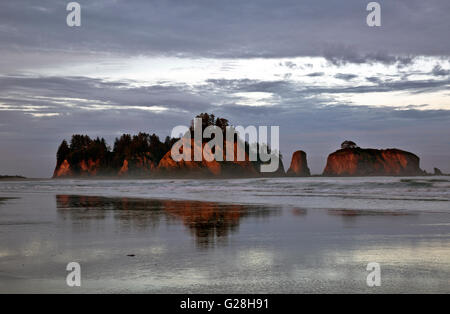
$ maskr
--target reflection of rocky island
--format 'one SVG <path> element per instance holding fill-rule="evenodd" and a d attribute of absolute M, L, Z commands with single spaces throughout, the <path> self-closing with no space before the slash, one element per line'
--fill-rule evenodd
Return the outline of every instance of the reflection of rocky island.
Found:
<path fill-rule="evenodd" d="M 424 171 L 420 169 L 419 164 L 420 160 L 419 157 L 411 153 L 397 149 L 386 149 L 384 150 L 359 148 L 356 144 L 350 141 L 346 141 L 341 145 L 341 149 L 329 155 L 323 174 L 325 176 L 411 176 L 424 175 Z"/>
<path fill-rule="evenodd" d="M 93 196 L 63 195 L 56 195 L 56 201 L 58 212 L 64 219 L 68 214 L 72 221 L 78 222 L 86 220 L 105 219 L 111 214 L 115 220 L 124 222 L 128 225 L 135 223 L 137 228 L 142 228 L 156 226 L 164 219 L 169 225 L 172 221 L 181 221 L 191 232 L 200 246 L 214 245 L 216 239 L 228 237 L 229 233 L 237 230 L 240 220 L 246 217 L 255 217 L 272 215 L 280 210 L 253 205 L 242 205 L 224 204 L 211 202 L 145 199 L 129 198 L 113 198 Z"/>

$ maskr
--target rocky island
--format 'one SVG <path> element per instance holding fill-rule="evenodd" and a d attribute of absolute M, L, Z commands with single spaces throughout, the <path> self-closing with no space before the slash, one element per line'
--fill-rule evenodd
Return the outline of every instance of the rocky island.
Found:
<path fill-rule="evenodd" d="M 275 176 L 285 174 L 281 159 L 277 171 L 263 174 L 258 171 L 263 163 L 259 158 L 255 161 L 249 159 L 249 153 L 252 148 L 249 143 L 240 141 L 236 138 L 232 141 L 223 140 L 223 151 L 218 153 L 223 156 L 224 161 L 206 160 L 203 153 L 201 161 L 194 161 L 193 151 L 196 144 L 193 138 L 182 139 L 184 141 L 190 141 L 191 148 L 191 161 L 175 161 L 172 157 L 171 148 L 181 139 L 167 137 L 163 143 L 156 134 L 139 133 L 138 135 L 132 136 L 127 133 L 116 139 L 112 151 L 107 145 L 104 139 L 97 138 L 93 140 L 88 135 L 73 135 L 70 144 L 64 140 L 59 147 L 57 154 L 57 164 L 52 178 L 92 177 L 132 177 L 145 178 L 154 177 L 209 178 Z M 202 130 L 209 126 L 216 126 L 224 132 L 228 124 L 228 120 L 221 118 L 216 118 L 211 114 L 203 113 L 197 116 L 203 120 Z M 228 146 L 234 147 L 234 161 L 226 160 L 225 152 Z M 240 161 L 237 157 L 239 153 L 243 154 L 244 160 Z M 203 150 L 206 144 L 204 140 L 201 144 Z M 181 148 L 180 153 L 184 153 Z"/>
<path fill-rule="evenodd" d="M 412 153 L 397 149 L 382 149 L 360 148 L 354 142 L 346 141 L 341 144 L 341 149 L 329 155 L 326 166 L 323 172 L 323 176 L 414 176 L 425 175 L 424 171 L 419 168 L 420 161 L 419 157 Z"/>

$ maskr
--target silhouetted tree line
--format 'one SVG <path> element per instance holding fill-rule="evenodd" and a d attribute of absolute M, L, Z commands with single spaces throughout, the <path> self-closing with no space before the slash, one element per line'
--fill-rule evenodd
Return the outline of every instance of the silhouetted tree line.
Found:
<path fill-rule="evenodd" d="M 202 120 L 202 133 L 209 126 L 215 126 L 219 127 L 222 131 L 222 132 L 225 136 L 226 127 L 229 126 L 229 121 L 226 119 L 218 117 L 216 118 L 214 114 L 202 113 L 198 115 L 197 114 L 196 118 L 201 118 Z M 194 137 L 194 120 L 193 121 L 192 119 L 190 128 L 191 136 L 192 137 Z"/>
<path fill-rule="evenodd" d="M 120 169 L 125 159 L 130 160 L 134 159 L 138 157 L 144 156 L 156 164 L 160 161 L 178 139 L 167 136 L 163 143 L 156 134 L 138 133 L 140 134 L 132 136 L 129 134 L 124 134 L 120 137 L 115 139 L 113 150 L 107 144 L 104 138 L 97 138 L 93 140 L 88 136 L 76 134 L 71 137 L 70 146 L 65 139 L 60 145 L 57 152 L 57 166 L 61 165 L 66 159 L 76 172 L 80 169 L 76 169 L 82 161 L 86 162 L 90 160 L 100 162 L 100 168 L 105 171 Z"/>
<path fill-rule="evenodd" d="M 109 148 L 106 144 L 105 140 L 97 137 L 94 141 L 89 136 L 85 135 L 73 135 L 69 146 L 66 140 L 63 141 L 59 147 L 57 153 L 57 162 L 59 166 L 64 160 L 68 160 L 71 164 L 75 164 L 85 160 L 85 161 L 90 159 L 94 160 L 101 159 L 107 159 L 110 152 Z"/>
<path fill-rule="evenodd" d="M 132 137 L 130 134 L 125 134 L 115 140 L 113 151 L 113 159 L 114 165 L 118 166 L 122 165 L 124 159 L 129 160 L 138 157 L 148 157 L 153 163 L 157 164 L 171 148 L 174 143 L 179 139 L 177 138 L 170 138 L 168 135 L 162 143 L 156 134 L 141 133 Z"/>

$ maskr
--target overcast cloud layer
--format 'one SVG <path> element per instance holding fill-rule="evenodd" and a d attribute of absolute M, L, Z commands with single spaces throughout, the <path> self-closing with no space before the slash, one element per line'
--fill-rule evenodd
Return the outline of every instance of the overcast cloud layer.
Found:
<path fill-rule="evenodd" d="M 121 133 L 154 132 L 166 137 L 175 125 L 188 124 L 194 115 L 206 111 L 228 118 L 234 125 L 280 125 L 281 147 L 286 167 L 294 150 L 305 149 L 314 174 L 322 172 L 328 153 L 337 149 L 343 140 L 350 139 L 365 147 L 396 147 L 414 152 L 422 158 L 422 167 L 430 171 L 434 165 L 450 173 L 450 88 L 449 0 L 418 1 L 414 0 L 380 1 L 382 9 L 382 28 L 371 28 L 365 25 L 367 0 L 272 1 L 263 0 L 147 1 L 141 0 L 123 1 L 99 0 L 79 1 L 82 9 L 82 27 L 70 29 L 66 24 L 66 0 L 0 2 L 0 174 L 22 174 L 28 176 L 50 177 L 54 166 L 56 149 L 60 142 L 75 132 L 104 137 L 111 143 Z"/>

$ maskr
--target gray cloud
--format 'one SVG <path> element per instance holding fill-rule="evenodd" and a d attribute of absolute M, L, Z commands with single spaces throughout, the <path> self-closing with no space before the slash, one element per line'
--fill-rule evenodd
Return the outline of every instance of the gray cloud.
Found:
<path fill-rule="evenodd" d="M 0 100 L 4 105 L 19 105 L 25 103 L 32 106 L 39 106 L 49 111 L 63 108 L 69 112 L 80 107 L 87 110 L 103 106 L 114 106 L 119 110 L 121 106 L 125 109 L 130 106 L 141 107 L 143 109 L 164 104 L 174 110 L 196 109 L 201 110 L 207 105 L 199 96 L 193 94 L 188 86 L 181 84 L 168 86 L 164 85 L 154 85 L 136 88 L 130 87 L 129 82 L 114 82 L 84 77 L 54 77 L 2 76 L 0 80 L 0 89 L 2 93 Z"/>
<path fill-rule="evenodd" d="M 383 81 L 380 78 L 376 77 L 366 77 L 366 79 L 367 81 L 372 83 L 377 84 L 381 83 Z"/>
<path fill-rule="evenodd" d="M 450 75 L 450 70 L 443 69 L 438 63 L 433 69 L 431 73 L 435 76 L 446 76 Z"/>
<path fill-rule="evenodd" d="M 348 63 L 359 64 L 367 63 L 371 64 L 378 63 L 389 65 L 395 64 L 399 67 L 403 67 L 412 63 L 415 57 L 411 55 L 394 55 L 383 52 L 377 50 L 374 52 L 367 53 L 363 53 L 358 49 L 353 46 L 344 46 L 341 44 L 338 45 L 334 45 L 330 47 L 327 47 L 323 55 L 329 62 L 333 64 L 338 66 L 342 66 L 348 64 Z"/>
<path fill-rule="evenodd" d="M 167 0 L 163 1 L 132 0 L 128 1 L 79 0 L 82 8 L 82 28 L 70 28 L 65 25 L 65 3 L 58 0 L 43 0 L 38 2 L 31 0 L 18 0 L 13 2 L 4 0 L 0 4 L 0 35 L 1 49 L 4 53 L 49 52 L 59 52 L 67 58 L 78 58 L 81 54 L 108 53 L 131 55 L 165 55 L 211 57 L 268 57 L 325 56 L 334 64 L 374 62 L 408 64 L 414 55 L 450 55 L 450 44 L 447 35 L 450 24 L 447 14 L 450 4 L 447 0 L 432 0 L 425 2 L 417 0 L 381 1 L 382 11 L 382 27 L 377 29 L 368 27 L 365 23 L 367 3 L 359 0 L 318 2 L 314 0 L 299 1 L 295 0 L 250 0 L 208 1 L 204 0 L 186 1 Z M 410 40 L 418 37 L 422 40 Z"/>
<path fill-rule="evenodd" d="M 407 91 L 411 93 L 421 93 L 439 90 L 446 90 L 450 84 L 450 79 L 438 80 L 431 79 L 425 80 L 415 80 L 407 81 L 403 80 L 387 81 L 376 80 L 372 78 L 369 80 L 377 85 L 361 85 L 349 87 L 332 87 L 302 84 L 297 84 L 286 81 L 264 81 L 244 79 L 240 80 L 223 80 L 211 79 L 206 81 L 211 84 L 216 88 L 219 88 L 225 91 L 253 92 L 270 92 L 277 93 L 281 95 L 294 97 L 302 95 L 319 95 L 325 93 L 329 94 L 346 93 L 367 93 L 380 92 L 403 91 Z M 338 78 L 345 79 L 350 79 L 355 77 L 351 74 L 345 75 L 340 74 Z"/>
<path fill-rule="evenodd" d="M 346 81 L 350 81 L 358 77 L 358 75 L 343 73 L 339 73 L 334 76 L 334 77 L 338 79 Z"/>
<path fill-rule="evenodd" d="M 312 72 L 314 73 L 310 73 L 305 76 L 312 77 L 318 77 L 323 76 L 326 74 L 323 72 Z"/>

